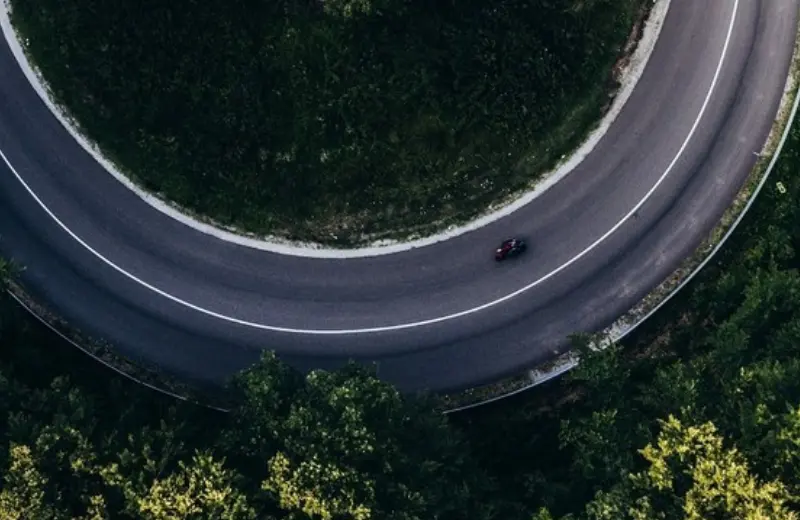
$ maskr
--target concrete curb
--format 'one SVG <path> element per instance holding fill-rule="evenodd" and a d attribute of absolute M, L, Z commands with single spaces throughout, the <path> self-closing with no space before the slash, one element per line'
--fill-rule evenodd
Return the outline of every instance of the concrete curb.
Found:
<path fill-rule="evenodd" d="M 249 248 L 280 254 L 316 258 L 356 258 L 391 254 L 435 244 L 480 228 L 508 215 L 528 204 L 573 171 L 596 146 L 626 104 L 645 69 L 657 41 L 672 0 L 653 0 L 650 14 L 644 23 L 643 34 L 629 62 L 625 75 L 610 108 L 571 156 L 550 172 L 543 175 L 530 190 L 489 208 L 483 215 L 463 225 L 450 227 L 432 236 L 404 241 L 377 241 L 366 247 L 347 249 L 328 248 L 314 243 L 291 242 L 280 237 L 258 236 L 193 213 L 189 210 L 167 200 L 157 193 L 152 193 L 142 188 L 133 180 L 136 176 L 124 174 L 118 166 L 104 156 L 98 146 L 85 136 L 78 122 L 71 118 L 67 110 L 56 103 L 48 86 L 39 70 L 29 61 L 22 42 L 12 24 L 10 0 L 0 2 L 0 28 L 20 68 L 39 97 L 76 142 L 112 176 L 154 209 L 204 234 Z"/>

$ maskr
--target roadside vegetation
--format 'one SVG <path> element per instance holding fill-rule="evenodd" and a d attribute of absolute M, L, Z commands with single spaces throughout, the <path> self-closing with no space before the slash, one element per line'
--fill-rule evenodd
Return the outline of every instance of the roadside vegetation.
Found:
<path fill-rule="evenodd" d="M 392 0 L 354 0 L 231 2 L 88 0 L 11 0 L 12 20 L 56 98 L 106 154 L 138 182 L 197 213 L 248 231 L 346 246 L 405 233 L 426 233 L 476 216 L 491 204 L 524 188 L 581 142 L 608 102 L 613 85 L 611 70 L 635 24 L 652 4 L 650 0 L 514 0 L 451 2 Z"/>
<path fill-rule="evenodd" d="M 298 520 L 433 519 L 563 520 L 796 519 L 800 503 L 800 213 L 800 127 L 794 128 L 774 175 L 772 189 L 766 189 L 720 257 L 630 341 L 597 354 L 586 350 L 587 337 L 576 339 L 585 361 L 565 378 L 495 405 L 447 417 L 435 412 L 436 400 L 422 396 L 402 396 L 358 367 L 301 376 L 267 355 L 257 367 L 238 377 L 229 391 L 239 404 L 229 416 L 165 398 L 118 379 L 73 350 L 59 346 L 47 332 L 33 326 L 6 300 L 0 306 L 0 518 L 17 519 L 285 519 Z"/>

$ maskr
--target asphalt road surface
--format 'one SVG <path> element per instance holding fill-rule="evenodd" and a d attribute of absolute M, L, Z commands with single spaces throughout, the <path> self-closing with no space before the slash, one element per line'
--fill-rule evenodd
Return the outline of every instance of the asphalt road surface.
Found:
<path fill-rule="evenodd" d="M 577 169 L 526 207 L 485 227 L 441 243 L 392 255 L 338 260 L 283 256 L 238 246 L 192 230 L 149 206 L 102 169 L 69 135 L 32 90 L 3 40 L 0 56 L 0 252 L 25 266 L 21 281 L 31 295 L 89 334 L 108 340 L 130 358 L 154 364 L 175 375 L 202 382 L 217 382 L 256 361 L 261 349 L 273 349 L 297 368 L 333 368 L 350 358 L 378 363 L 379 375 L 405 389 L 456 390 L 513 375 L 564 350 L 569 333 L 602 329 L 630 308 L 671 273 L 705 238 L 734 198 L 754 164 L 774 121 L 787 76 L 796 32 L 797 0 L 673 0 L 658 42 L 641 79 L 619 117 L 595 149 Z M 524 256 L 506 263 L 494 263 L 493 248 L 510 235 L 525 237 L 531 246 Z"/>

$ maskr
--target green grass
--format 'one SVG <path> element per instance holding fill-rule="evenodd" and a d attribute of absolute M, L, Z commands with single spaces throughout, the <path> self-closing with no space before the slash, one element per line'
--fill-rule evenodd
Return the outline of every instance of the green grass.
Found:
<path fill-rule="evenodd" d="M 295 0 L 212 2 L 188 0 L 127 2 L 123 0 L 12 0 L 12 21 L 28 44 L 27 51 L 49 84 L 57 101 L 78 121 L 87 136 L 136 181 L 200 215 L 250 231 L 348 246 L 365 240 L 426 233 L 476 216 L 492 203 L 523 189 L 579 144 L 601 113 L 612 85 L 610 70 L 647 0 L 521 0 L 438 2 L 400 0 L 299 2 Z"/>

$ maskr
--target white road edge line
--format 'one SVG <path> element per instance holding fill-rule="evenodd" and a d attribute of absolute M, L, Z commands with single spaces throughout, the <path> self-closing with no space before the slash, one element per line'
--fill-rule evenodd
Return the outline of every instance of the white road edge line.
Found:
<path fill-rule="evenodd" d="M 745 205 L 727 231 L 708 255 L 671 292 L 646 314 L 634 323 L 624 328 L 622 332 L 614 332 L 599 342 L 598 348 L 604 348 L 608 345 L 622 341 L 648 320 L 677 295 L 704 270 L 707 265 L 711 262 L 727 243 L 755 203 L 771 175 L 779 159 L 793 127 L 800 105 L 800 85 L 795 85 L 794 89 L 786 89 L 786 92 L 794 90 L 794 101 L 780 140 L 778 146 L 775 150 L 764 174 Z M 579 364 L 580 358 L 576 355 L 567 359 L 563 364 L 559 364 L 552 370 L 541 374 L 525 386 L 504 394 L 481 401 L 445 410 L 444 414 L 455 413 L 501 400 L 529 390 L 556 378 L 575 368 Z M 794 84 L 791 71 L 786 84 Z M 778 116 L 782 112 L 779 108 Z"/>
<path fill-rule="evenodd" d="M 673 159 L 659 179 L 633 208 L 607 232 L 574 257 L 552 271 L 527 285 L 503 297 L 470 309 L 447 315 L 420 321 L 386 326 L 356 329 L 302 329 L 274 326 L 256 323 L 221 314 L 180 299 L 138 278 L 115 264 L 96 251 L 64 224 L 43 202 L 24 180 L 9 161 L 1 149 L 0 156 L 5 163 L 25 189 L 51 218 L 71 237 L 100 260 L 131 280 L 174 302 L 209 316 L 243 326 L 276 332 L 315 335 L 349 335 L 385 332 L 420 327 L 451 320 L 477 313 L 505 302 L 539 285 L 567 268 L 585 256 L 603 242 L 624 224 L 644 205 L 672 171 L 693 137 L 710 102 L 723 66 L 733 32 L 740 0 L 735 0 L 731 19 L 719 61 L 710 86 L 699 113 L 682 145 Z"/>
<path fill-rule="evenodd" d="M 28 59 L 19 34 L 12 25 L 10 0 L 0 0 L 0 27 L 8 45 L 20 68 L 44 104 L 79 145 L 114 178 L 147 204 L 180 223 L 217 239 L 254 249 L 279 254 L 311 258 L 361 258 L 393 254 L 442 242 L 486 226 L 524 207 L 573 172 L 597 146 L 624 108 L 642 76 L 660 36 L 672 0 L 654 0 L 651 12 L 644 24 L 642 37 L 630 59 L 627 72 L 609 110 L 589 133 L 583 142 L 564 163 L 542 176 L 531 188 L 503 201 L 499 201 L 480 215 L 463 224 L 448 227 L 430 236 L 407 240 L 373 240 L 367 246 L 350 249 L 336 248 L 313 242 L 294 241 L 273 235 L 260 235 L 198 215 L 189 208 L 168 200 L 161 194 L 150 192 L 141 187 L 106 157 L 98 145 L 90 140 L 64 108 L 56 105 L 42 74 Z"/>

